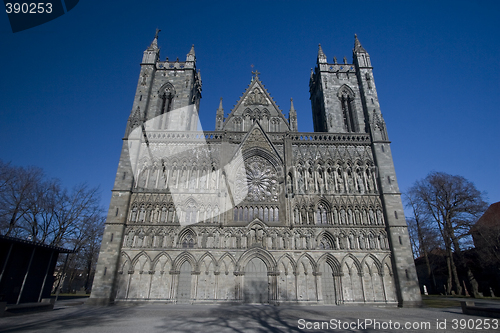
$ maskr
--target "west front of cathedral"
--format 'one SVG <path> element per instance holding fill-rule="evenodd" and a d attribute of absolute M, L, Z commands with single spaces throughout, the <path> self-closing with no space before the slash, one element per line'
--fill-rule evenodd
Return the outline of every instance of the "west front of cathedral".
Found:
<path fill-rule="evenodd" d="M 159 60 L 158 34 L 144 53 L 135 97 L 127 125 L 91 296 L 89 304 L 140 301 L 175 303 L 224 303 L 375 304 L 413 306 L 420 305 L 420 293 L 385 123 L 380 110 L 369 55 L 355 36 L 353 63 L 329 63 L 320 45 L 315 69 L 311 72 L 310 87 L 314 132 L 306 133 L 297 131 L 297 116 L 292 100 L 288 117 L 283 114 L 260 80 L 258 72 L 254 72 L 250 84 L 228 116 L 224 114 L 222 102 L 215 113 L 215 131 L 199 131 L 198 117 L 201 95 L 201 77 L 197 70 L 194 46 L 183 61 Z"/>

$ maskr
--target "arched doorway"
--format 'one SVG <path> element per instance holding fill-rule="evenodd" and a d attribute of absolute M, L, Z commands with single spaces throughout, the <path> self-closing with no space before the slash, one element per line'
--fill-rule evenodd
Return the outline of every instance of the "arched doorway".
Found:
<path fill-rule="evenodd" d="M 325 261 L 321 266 L 322 289 L 323 295 L 323 300 L 325 304 L 336 304 L 336 297 L 335 284 L 333 276 L 333 272 L 331 266 Z"/>
<path fill-rule="evenodd" d="M 177 296 L 177 303 L 189 303 L 191 298 L 191 280 L 192 276 L 191 271 L 192 271 L 191 264 L 187 261 L 185 261 L 180 268 L 180 272 L 178 281 Z"/>
<path fill-rule="evenodd" d="M 244 301 L 247 303 L 268 303 L 269 295 L 268 288 L 269 290 L 268 283 L 267 268 L 265 264 L 260 258 L 254 258 L 248 262 L 245 268 L 244 283 Z"/>

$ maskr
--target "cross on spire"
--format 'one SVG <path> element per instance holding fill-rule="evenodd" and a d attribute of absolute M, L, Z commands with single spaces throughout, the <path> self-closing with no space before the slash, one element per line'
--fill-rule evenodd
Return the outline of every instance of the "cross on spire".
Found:
<path fill-rule="evenodd" d="M 256 70 L 251 72 L 254 76 L 255 75 L 256 78 L 258 78 L 258 75 L 262 74 L 258 71 Z"/>

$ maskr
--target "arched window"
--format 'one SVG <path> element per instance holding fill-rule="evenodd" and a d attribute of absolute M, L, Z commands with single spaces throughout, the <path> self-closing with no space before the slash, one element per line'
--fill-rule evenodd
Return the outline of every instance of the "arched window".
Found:
<path fill-rule="evenodd" d="M 182 242 L 182 248 L 193 248 L 194 246 L 194 242 L 193 235 L 191 233 L 187 233 L 184 238 Z"/>
<path fill-rule="evenodd" d="M 160 114 L 164 114 L 172 110 L 173 102 L 173 101 L 175 94 L 173 86 L 169 85 L 167 85 L 167 86 L 163 91 L 160 97 L 162 101 L 161 110 Z"/>
<path fill-rule="evenodd" d="M 328 250 L 332 249 L 332 245 L 330 241 L 329 240 L 326 235 L 323 235 L 320 241 L 319 245 L 319 249 L 324 250 Z"/>
<path fill-rule="evenodd" d="M 185 214 L 185 223 L 189 224 L 193 224 L 198 222 L 197 219 L 197 213 L 198 213 L 196 205 L 193 201 L 191 201 L 186 205 Z"/>
<path fill-rule="evenodd" d="M 344 122 L 344 127 L 347 132 L 357 132 L 357 125 L 355 116 L 354 99 L 354 93 L 348 86 L 344 86 L 339 90 L 338 97 L 340 99 L 343 116 Z"/>
<path fill-rule="evenodd" d="M 323 204 L 319 204 L 317 207 L 316 212 L 316 223 L 319 224 L 328 224 L 327 214 L 327 210 Z"/>

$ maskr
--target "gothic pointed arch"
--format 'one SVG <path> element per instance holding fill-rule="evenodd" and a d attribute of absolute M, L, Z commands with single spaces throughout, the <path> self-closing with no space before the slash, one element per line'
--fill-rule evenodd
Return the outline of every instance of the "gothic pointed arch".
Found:
<path fill-rule="evenodd" d="M 383 274 L 386 274 L 392 276 L 393 274 L 392 267 L 391 256 L 392 255 L 388 254 L 382 259 L 382 270 Z"/>
<path fill-rule="evenodd" d="M 266 264 L 268 272 L 276 270 L 276 261 L 273 255 L 266 250 L 261 248 L 252 248 L 252 249 L 245 251 L 240 257 L 237 263 L 237 270 L 244 271 L 245 268 L 248 262 L 254 258 L 258 258 L 262 260 Z"/>
<path fill-rule="evenodd" d="M 188 261 L 194 271 L 197 271 L 198 268 L 197 263 L 195 257 L 189 252 L 185 251 L 181 253 L 174 259 L 174 260 L 172 264 L 172 269 L 175 271 L 179 271 L 184 262 Z"/>
<path fill-rule="evenodd" d="M 344 129 L 348 132 L 357 132 L 359 128 L 356 115 L 355 102 L 355 95 L 353 90 L 345 84 L 339 88 L 337 92 L 337 96 L 339 99 L 341 106 L 344 123 Z"/>
<path fill-rule="evenodd" d="M 122 273 L 124 272 L 128 272 L 133 266 L 131 265 L 132 261 L 128 254 L 126 252 L 122 251 L 121 253 L 121 257 L 119 271 L 117 271 Z"/>
<path fill-rule="evenodd" d="M 300 263 L 304 261 L 308 262 L 311 266 L 314 272 L 316 272 L 318 267 L 317 263 L 312 256 L 308 253 L 304 253 L 298 258 L 297 263 L 297 270 Z"/>
<path fill-rule="evenodd" d="M 152 261 L 152 265 L 151 265 L 155 271 L 158 268 L 156 267 L 158 263 L 163 258 L 165 258 L 167 263 L 172 263 L 172 260 L 168 253 L 164 251 L 161 251 Z"/>
<path fill-rule="evenodd" d="M 335 241 L 333 236 L 330 232 L 326 231 L 321 231 L 316 238 L 316 240 L 317 248 L 321 250 L 331 250 L 335 249 Z"/>
<path fill-rule="evenodd" d="M 334 275 L 339 276 L 340 276 L 342 271 L 341 267 L 341 263 L 339 262 L 337 258 L 330 253 L 325 253 L 318 259 L 318 263 L 317 268 L 321 267 L 321 264 L 324 263 L 328 264 L 331 268 Z"/>
<path fill-rule="evenodd" d="M 356 268 L 358 274 L 360 274 L 362 273 L 362 269 L 361 265 L 359 261 L 353 254 L 350 253 L 345 256 L 344 257 L 341 262 L 341 267 L 344 267 L 344 265 L 348 260 L 352 260 L 353 264 Z"/>
<path fill-rule="evenodd" d="M 211 253 L 207 251 L 201 256 L 197 263 L 199 268 L 201 265 L 205 260 L 205 259 L 209 258 L 211 263 L 213 264 L 214 270 L 215 271 L 217 271 L 219 266 L 218 267 L 218 262 L 212 253 Z"/>
<path fill-rule="evenodd" d="M 363 258 L 361 262 L 361 266 L 364 267 L 365 263 L 369 268 L 370 265 L 368 264 L 370 261 L 374 263 L 374 264 L 377 269 L 377 273 L 381 275 L 382 273 L 382 264 L 378 258 L 372 254 L 368 254 Z M 375 272 L 370 272 L 373 273 Z"/>
<path fill-rule="evenodd" d="M 221 262 L 222 264 L 226 257 L 227 258 L 231 261 L 235 268 L 237 264 L 236 258 L 235 260 L 234 256 L 231 253 L 227 252 L 225 252 L 219 259 L 218 263 L 217 261 L 217 266 L 220 267 L 221 267 Z"/>
<path fill-rule="evenodd" d="M 277 262 L 277 266 L 278 268 L 281 262 L 282 264 L 285 260 L 289 260 L 290 263 L 293 269 L 293 272 L 296 272 L 297 266 L 296 262 L 295 261 L 292 256 L 288 253 L 286 253 L 281 256 L 281 257 L 278 258 Z"/>
<path fill-rule="evenodd" d="M 180 231 L 178 238 L 178 247 L 183 248 L 195 248 L 197 244 L 196 239 L 196 234 L 193 230 L 192 228 L 188 227 Z"/>
<path fill-rule="evenodd" d="M 139 261 L 143 261 L 141 259 L 144 259 L 144 262 L 142 263 L 142 267 L 138 267 L 141 268 L 143 269 L 141 270 L 147 270 L 147 271 L 151 270 L 151 260 L 149 256 L 145 251 L 141 251 L 136 255 L 132 261 L 131 268 L 135 270 L 135 267 Z"/>

